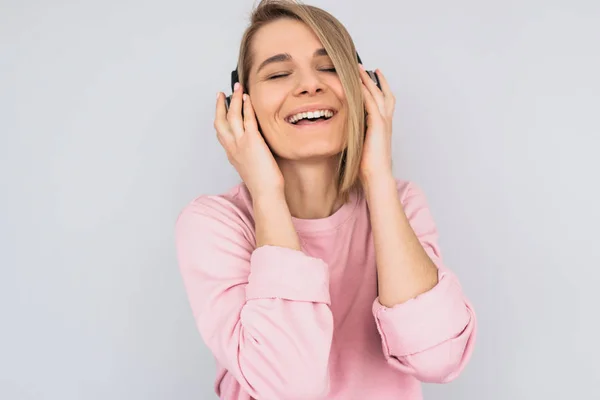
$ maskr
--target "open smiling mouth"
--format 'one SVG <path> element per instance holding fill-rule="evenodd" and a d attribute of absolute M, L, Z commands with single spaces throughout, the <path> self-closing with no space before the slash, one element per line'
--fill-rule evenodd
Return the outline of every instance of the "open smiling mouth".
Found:
<path fill-rule="evenodd" d="M 297 115 L 286 119 L 286 123 L 287 122 L 296 127 L 323 125 L 328 123 L 337 113 L 332 110 L 327 110 L 325 111 L 312 112 L 302 113 Z"/>

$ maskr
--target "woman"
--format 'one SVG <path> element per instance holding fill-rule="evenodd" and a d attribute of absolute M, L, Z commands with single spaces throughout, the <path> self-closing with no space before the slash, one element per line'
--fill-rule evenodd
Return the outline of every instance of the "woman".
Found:
<path fill-rule="evenodd" d="M 180 267 L 198 329 L 217 360 L 218 373 L 214 389 L 221 399 L 422 399 L 420 382 L 447 382 L 457 377 L 471 356 L 475 335 L 475 313 L 463 294 L 456 276 L 444 266 L 438 246 L 436 229 L 422 192 L 413 183 L 396 179 L 392 176 L 391 143 L 394 97 L 383 74 L 377 70 L 381 91 L 357 63 L 355 47 L 347 31 L 334 17 L 320 9 L 287 1 L 263 1 L 256 7 L 242 41 L 238 67 L 241 85 L 236 86 L 228 111 L 223 93 L 217 96 L 215 124 L 218 139 L 244 182 L 222 195 L 198 197 L 184 208 L 176 224 L 177 251 Z"/>

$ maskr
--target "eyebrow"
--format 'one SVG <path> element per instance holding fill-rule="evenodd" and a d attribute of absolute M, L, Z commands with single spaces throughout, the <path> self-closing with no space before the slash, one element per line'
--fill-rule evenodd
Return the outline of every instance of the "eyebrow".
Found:
<path fill-rule="evenodd" d="M 257 70 L 257 74 L 266 66 L 272 63 L 292 61 L 292 56 L 288 53 L 282 53 L 270 57 L 263 61 L 260 65 Z M 313 54 L 313 58 L 323 56 L 328 56 L 326 49 L 322 48 L 316 50 Z"/>

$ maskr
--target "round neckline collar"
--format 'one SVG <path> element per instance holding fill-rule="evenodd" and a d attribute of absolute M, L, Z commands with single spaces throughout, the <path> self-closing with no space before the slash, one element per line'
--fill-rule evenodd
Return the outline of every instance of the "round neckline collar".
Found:
<path fill-rule="evenodd" d="M 333 213 L 327 217 L 314 219 L 305 219 L 297 218 L 292 216 L 292 221 L 298 233 L 312 233 L 330 230 L 334 230 L 346 221 L 353 213 L 359 201 L 359 197 L 355 190 L 352 190 L 349 194 L 348 201 L 345 203 Z"/>

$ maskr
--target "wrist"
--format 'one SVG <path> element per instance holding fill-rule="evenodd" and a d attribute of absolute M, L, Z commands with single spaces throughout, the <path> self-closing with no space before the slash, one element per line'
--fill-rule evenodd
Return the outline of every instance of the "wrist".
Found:
<path fill-rule="evenodd" d="M 301 249 L 299 238 L 295 229 L 286 199 L 283 191 L 273 190 L 275 191 L 262 191 L 252 198 L 254 215 L 257 247 L 268 245 L 283 247 L 299 250 Z"/>
<path fill-rule="evenodd" d="M 367 177 L 363 177 L 362 181 L 365 192 L 369 195 L 382 190 L 386 191 L 390 188 L 394 188 L 396 191 L 396 180 L 391 172 L 385 173 L 374 175 Z"/>
<path fill-rule="evenodd" d="M 250 191 L 251 198 L 254 204 L 259 203 L 263 204 L 266 203 L 270 203 L 277 202 L 281 200 L 285 200 L 285 193 L 283 188 L 272 187 L 274 188 L 263 188 L 259 190 L 254 191 Z"/>

